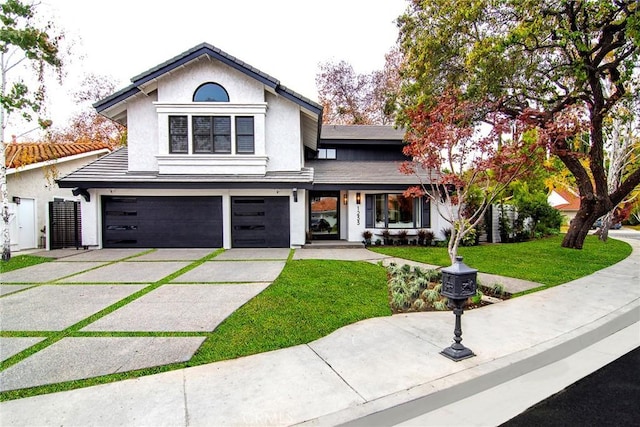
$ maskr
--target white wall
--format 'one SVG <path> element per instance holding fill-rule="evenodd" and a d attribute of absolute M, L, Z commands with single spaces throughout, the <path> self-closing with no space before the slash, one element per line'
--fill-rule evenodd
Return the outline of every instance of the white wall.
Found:
<path fill-rule="evenodd" d="M 127 114 L 127 143 L 129 155 L 128 160 L 128 167 L 130 171 L 158 171 L 158 166 L 156 156 L 158 153 L 158 120 L 156 110 L 153 104 L 157 99 L 157 93 L 153 92 L 150 96 L 139 96 L 132 99 L 128 105 Z"/>
<path fill-rule="evenodd" d="M 201 59 L 160 78 L 157 82 L 157 90 L 150 89 L 150 95 L 139 94 L 127 103 L 127 116 L 129 159 L 129 171 L 158 171 L 158 155 L 163 165 L 171 166 L 171 157 L 198 157 L 199 164 L 206 168 L 205 162 L 212 163 L 206 171 L 200 167 L 195 171 L 176 164 L 177 169 L 167 169 L 167 173 L 232 173 L 235 167 L 235 173 L 258 173 L 268 171 L 300 171 L 303 155 L 300 110 L 298 105 L 284 98 L 267 92 L 263 84 L 239 71 L 213 60 Z M 173 108 L 176 115 L 189 106 L 208 109 L 220 114 L 254 115 L 256 147 L 254 161 L 261 161 L 261 169 L 256 169 L 256 165 L 248 161 L 240 165 L 228 158 L 237 156 L 216 155 L 218 163 L 210 156 L 192 156 L 168 155 L 168 125 L 167 118 Z M 200 85 L 207 82 L 214 82 L 223 86 L 229 94 L 230 103 L 192 103 L 193 94 Z"/>
<path fill-rule="evenodd" d="M 274 171 L 285 171 L 300 170 L 302 166 L 303 151 L 300 110 L 298 106 L 287 100 L 269 93 L 267 94 L 268 110 L 266 121 L 266 150 L 269 160 L 267 169 Z"/>
<path fill-rule="evenodd" d="M 80 156 L 72 160 L 65 160 L 57 162 L 52 162 L 51 166 L 39 167 L 34 169 L 10 170 L 7 176 L 7 185 L 10 202 L 15 197 L 36 200 L 36 219 L 34 226 L 37 239 L 36 246 L 40 245 L 41 231 L 48 222 L 47 203 L 57 198 L 68 200 L 81 200 L 73 195 L 71 189 L 59 188 L 54 180 L 70 173 L 99 157 L 96 153 L 86 156 Z M 12 235 L 11 240 L 17 244 L 18 240 Z M 19 248 L 14 244 L 14 250 L 29 248 Z"/>

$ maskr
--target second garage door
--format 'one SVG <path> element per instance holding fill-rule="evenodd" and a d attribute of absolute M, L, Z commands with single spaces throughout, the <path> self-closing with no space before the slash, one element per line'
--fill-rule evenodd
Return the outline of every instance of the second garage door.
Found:
<path fill-rule="evenodd" d="M 222 197 L 113 197 L 109 196 L 102 199 L 103 213 L 103 248 L 114 248 L 132 247 L 140 248 L 222 248 Z"/>
<path fill-rule="evenodd" d="M 239 248 L 264 247 L 290 247 L 289 197 L 231 197 L 232 209 L 232 246 Z"/>

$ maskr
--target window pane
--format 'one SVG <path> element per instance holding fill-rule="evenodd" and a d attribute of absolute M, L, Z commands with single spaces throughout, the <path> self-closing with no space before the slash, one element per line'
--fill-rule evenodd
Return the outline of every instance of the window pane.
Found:
<path fill-rule="evenodd" d="M 169 135 L 170 153 L 188 153 L 188 137 L 187 116 L 169 116 Z"/>
<path fill-rule="evenodd" d="M 254 117 L 236 117 L 236 152 L 241 153 L 250 154 L 254 153 Z"/>
<path fill-rule="evenodd" d="M 228 94 L 224 88 L 220 85 L 216 83 L 206 83 L 198 88 L 195 93 L 193 99 L 194 102 L 229 102 Z"/>
<path fill-rule="evenodd" d="M 212 117 L 200 116 L 193 116 L 193 131 L 194 135 L 205 135 L 210 136 L 211 134 L 212 123 L 211 122 Z"/>
<path fill-rule="evenodd" d="M 194 153 L 213 153 L 213 143 L 210 135 L 194 135 L 193 139 L 194 145 Z"/>
<path fill-rule="evenodd" d="M 230 117 L 213 117 L 214 147 L 214 153 L 231 153 L 231 124 Z"/>
<path fill-rule="evenodd" d="M 236 131 L 237 135 L 254 135 L 254 121 L 253 117 L 236 117 Z"/>
<path fill-rule="evenodd" d="M 386 217 L 385 200 L 385 196 L 379 194 L 375 196 L 375 228 L 386 228 L 386 224 L 385 221 Z"/>
<path fill-rule="evenodd" d="M 188 153 L 188 140 L 187 136 L 173 135 L 170 138 L 170 153 Z"/>
<path fill-rule="evenodd" d="M 237 138 L 237 152 L 240 153 L 250 154 L 254 153 L 254 139 L 253 135 L 248 136 L 238 135 Z"/>
<path fill-rule="evenodd" d="M 230 135 L 214 135 L 214 153 L 231 153 L 231 139 Z"/>
<path fill-rule="evenodd" d="M 231 128 L 230 117 L 213 117 L 214 123 L 214 135 L 229 135 L 230 137 L 231 132 Z"/>
<path fill-rule="evenodd" d="M 413 204 L 413 200 L 398 194 L 388 194 L 388 216 L 389 228 L 414 228 Z"/>

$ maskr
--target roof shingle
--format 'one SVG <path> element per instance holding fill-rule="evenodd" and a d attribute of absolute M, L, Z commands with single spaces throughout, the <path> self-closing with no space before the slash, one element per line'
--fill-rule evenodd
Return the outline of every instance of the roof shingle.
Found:
<path fill-rule="evenodd" d="M 5 145 L 5 166 L 8 168 L 14 168 L 42 162 L 57 160 L 66 157 L 98 150 L 107 149 L 112 149 L 107 143 L 11 143 Z"/>

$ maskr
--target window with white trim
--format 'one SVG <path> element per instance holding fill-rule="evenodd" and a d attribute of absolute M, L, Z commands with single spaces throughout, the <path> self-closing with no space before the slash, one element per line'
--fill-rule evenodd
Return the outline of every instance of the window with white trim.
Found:
<path fill-rule="evenodd" d="M 392 194 L 369 194 L 365 195 L 366 227 L 382 229 L 386 228 L 393 229 L 407 229 L 423 227 L 427 228 L 431 226 L 430 215 L 430 203 L 428 198 L 422 198 L 418 199 L 405 197 L 401 194 Z"/>

